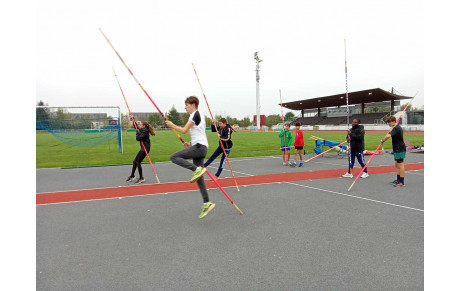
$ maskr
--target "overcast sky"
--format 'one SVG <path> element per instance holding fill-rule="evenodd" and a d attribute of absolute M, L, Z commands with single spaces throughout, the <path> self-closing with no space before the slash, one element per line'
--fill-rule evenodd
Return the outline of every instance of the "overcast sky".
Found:
<path fill-rule="evenodd" d="M 283 102 L 326 96 L 345 92 L 344 53 L 344 38 L 347 42 L 348 86 L 349 92 L 378 87 L 389 91 L 393 87 L 404 95 L 411 96 L 419 92 L 413 104 L 418 107 L 424 104 L 423 14 L 422 1 L 238 1 L 154 1 L 150 0 L 118 1 L 74 1 L 38 0 L 37 5 L 38 14 L 37 39 L 37 100 L 43 100 L 51 106 L 120 106 L 123 112 L 127 111 L 117 83 L 112 72 L 112 65 L 116 71 L 132 111 L 157 111 L 134 81 L 98 30 L 102 29 L 138 79 L 164 113 L 174 105 L 183 112 L 183 101 L 187 96 L 197 95 L 203 103 L 199 109 L 208 115 L 191 63 L 194 63 L 214 115 L 221 114 L 241 118 L 255 114 L 256 106 L 254 51 L 258 51 L 262 59 L 260 77 L 261 114 L 280 114 L 278 89 L 282 90 Z"/>

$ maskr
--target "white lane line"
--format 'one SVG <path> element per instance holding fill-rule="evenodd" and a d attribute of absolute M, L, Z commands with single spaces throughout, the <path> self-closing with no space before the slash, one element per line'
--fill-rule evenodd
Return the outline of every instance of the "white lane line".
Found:
<path fill-rule="evenodd" d="M 424 212 L 424 210 L 410 207 L 396 204 L 371 199 L 357 196 L 352 195 L 338 192 L 328 190 L 314 187 L 298 184 L 290 182 L 286 182 L 284 183 L 298 186 L 312 189 L 326 192 L 344 196 L 360 199 L 378 203 L 385 204 L 402 208 L 404 208 L 419 211 Z"/>
<path fill-rule="evenodd" d="M 421 176 L 425 176 L 425 174 L 415 173 L 412 172 L 417 172 L 421 170 L 413 170 L 411 171 L 406 171 L 407 174 L 417 175 Z"/>
<path fill-rule="evenodd" d="M 253 176 L 255 175 L 240 172 L 236 171 L 232 171 L 235 173 L 241 174 L 249 176 Z M 209 168 L 218 169 L 218 167 L 210 166 L 206 167 Z M 222 169 L 225 171 L 231 172 L 231 171 L 227 169 Z"/>
<path fill-rule="evenodd" d="M 273 158 L 272 156 L 268 156 L 268 157 L 255 158 L 251 158 L 243 159 L 245 158 L 240 159 L 234 158 L 236 159 L 231 159 L 230 157 L 230 161 L 232 162 L 237 161 L 235 162 L 244 161 L 260 160 L 261 160 Z"/>
<path fill-rule="evenodd" d="M 88 202 L 106 200 L 112 200 L 117 199 L 121 200 L 124 199 L 142 197 L 146 196 L 165 195 L 188 192 L 199 191 L 199 189 L 194 189 L 196 190 L 186 190 L 170 192 L 159 193 L 147 194 L 134 195 L 130 196 L 114 197 L 107 198 L 93 199 L 75 201 L 61 202 L 52 203 L 40 204 L 36 205 L 36 207 L 51 205 L 67 204 L 84 202 Z M 277 184 L 281 184 L 281 182 L 269 182 L 267 183 L 254 184 L 246 185 L 241 185 L 240 187 L 244 188 L 254 186 L 268 185 Z M 208 188 L 207 191 L 220 190 L 219 188 Z M 236 186 L 230 186 L 226 187 L 221 187 L 225 189 L 230 188 L 236 188 Z M 238 194 L 236 193 L 232 193 L 232 195 L 234 194 Z"/>
<path fill-rule="evenodd" d="M 418 175 L 424 176 L 424 174 L 416 173 L 414 173 L 410 171 L 406 171 L 407 174 Z"/>
<path fill-rule="evenodd" d="M 343 164 L 336 164 L 332 163 L 320 162 L 312 162 L 318 164 L 323 164 L 332 165 L 339 166 L 343 167 L 345 165 Z M 348 166 L 348 161 L 346 161 L 345 166 Z"/>

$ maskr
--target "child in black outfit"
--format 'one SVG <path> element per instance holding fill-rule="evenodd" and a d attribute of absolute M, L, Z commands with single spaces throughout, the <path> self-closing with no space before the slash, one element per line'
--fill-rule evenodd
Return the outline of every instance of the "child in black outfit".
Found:
<path fill-rule="evenodd" d="M 226 118 L 222 118 L 218 121 L 219 125 L 216 129 L 212 124 L 212 131 L 214 132 L 218 131 L 220 139 L 225 149 L 227 156 L 228 156 L 233 145 L 231 139 L 231 135 L 234 130 L 227 122 Z M 219 141 L 219 144 L 215 151 L 212 155 L 206 162 L 203 167 L 209 166 L 218 156 L 222 154 L 221 161 L 218 170 L 215 175 L 216 180 L 219 177 L 223 169 L 223 165 L 225 161 L 225 156 Z"/>
<path fill-rule="evenodd" d="M 145 182 L 145 180 L 142 173 L 142 169 L 141 164 L 143 160 L 150 151 L 150 143 L 149 134 L 155 136 L 155 131 L 153 127 L 149 123 L 145 121 L 141 121 L 138 126 L 138 129 L 136 129 L 136 140 L 140 142 L 141 148 L 137 155 L 133 161 L 132 173 L 131 174 L 126 181 L 127 182 L 133 181 L 136 177 L 134 176 L 136 168 L 138 169 L 139 177 L 135 183 L 138 184 Z M 144 146 L 146 147 L 144 151 Z M 148 152 L 146 154 L 145 150 Z"/>

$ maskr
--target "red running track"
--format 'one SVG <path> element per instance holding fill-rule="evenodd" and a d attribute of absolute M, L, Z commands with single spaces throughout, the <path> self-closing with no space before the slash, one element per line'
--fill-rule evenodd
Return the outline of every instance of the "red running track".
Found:
<path fill-rule="evenodd" d="M 36 194 L 36 204 L 38 205 L 101 199 L 157 194 L 196 190 L 199 188 L 196 184 L 186 181 L 182 182 L 178 182 L 132 186 L 116 187 L 98 189 L 78 190 L 57 192 L 39 193 Z M 303 180 L 307 180 L 331 178 L 339 178 L 343 173 L 344 169 L 332 169 L 319 171 L 271 174 L 254 176 L 239 177 L 237 178 L 239 186 L 248 185 L 252 185 L 281 182 L 289 182 Z M 390 166 L 369 167 L 369 173 L 376 174 L 391 173 L 395 171 L 395 165 L 389 165 Z M 233 187 L 234 183 L 233 178 L 225 178 L 217 180 L 222 187 Z M 424 163 L 418 163 L 416 164 L 405 164 L 405 171 L 424 169 Z M 206 180 L 207 189 L 217 188 L 217 186 L 210 180 Z M 355 174 L 359 173 L 360 168 L 354 169 Z"/>

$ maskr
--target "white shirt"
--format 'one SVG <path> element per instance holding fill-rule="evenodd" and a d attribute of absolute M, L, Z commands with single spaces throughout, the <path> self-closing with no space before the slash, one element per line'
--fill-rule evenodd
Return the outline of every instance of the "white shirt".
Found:
<path fill-rule="evenodd" d="M 189 121 L 193 122 L 194 124 L 190 129 L 191 140 L 191 144 L 192 146 L 198 143 L 203 145 L 209 148 L 207 138 L 205 131 L 206 128 L 204 115 L 200 114 L 201 113 L 197 110 L 191 114 L 188 120 Z"/>

